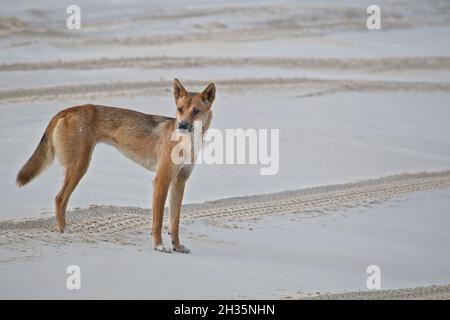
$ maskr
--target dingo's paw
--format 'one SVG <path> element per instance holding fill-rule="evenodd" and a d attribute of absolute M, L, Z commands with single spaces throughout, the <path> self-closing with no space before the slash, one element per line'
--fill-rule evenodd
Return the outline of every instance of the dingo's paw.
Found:
<path fill-rule="evenodd" d="M 171 253 L 172 251 L 173 250 L 169 247 L 167 247 L 162 244 L 155 246 L 154 249 L 155 250 L 160 252 Z"/>
<path fill-rule="evenodd" d="M 186 247 L 183 245 L 181 245 L 177 247 L 174 247 L 174 251 L 176 252 L 183 253 L 190 253 L 190 250 Z"/>

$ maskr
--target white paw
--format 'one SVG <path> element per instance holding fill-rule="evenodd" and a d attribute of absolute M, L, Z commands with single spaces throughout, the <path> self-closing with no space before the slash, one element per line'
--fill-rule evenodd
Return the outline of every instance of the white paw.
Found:
<path fill-rule="evenodd" d="M 155 250 L 160 252 L 171 253 L 172 251 L 173 250 L 169 247 L 167 247 L 162 244 L 158 245 L 154 247 Z"/>
<path fill-rule="evenodd" d="M 178 246 L 180 247 L 174 247 L 174 251 L 176 252 L 183 253 L 190 253 L 190 250 L 186 247 L 182 245 Z"/>

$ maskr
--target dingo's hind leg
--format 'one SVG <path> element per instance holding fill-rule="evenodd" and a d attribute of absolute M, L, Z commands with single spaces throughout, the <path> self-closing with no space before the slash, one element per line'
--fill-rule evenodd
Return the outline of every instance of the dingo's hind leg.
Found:
<path fill-rule="evenodd" d="M 179 238 L 179 231 L 180 215 L 182 202 L 184 191 L 185 186 L 186 178 L 182 176 L 177 176 L 172 182 L 170 187 L 169 204 L 169 231 L 172 239 L 172 243 L 174 251 L 184 253 L 190 253 L 189 249 L 181 244 Z"/>
<path fill-rule="evenodd" d="M 65 217 L 67 205 L 70 197 L 76 187 L 86 172 L 89 164 L 89 158 L 87 161 L 83 161 L 80 159 L 72 166 L 66 168 L 65 179 L 62 187 L 55 199 L 56 215 L 59 231 L 63 233 L 65 226 Z"/>
<path fill-rule="evenodd" d="M 54 138 L 54 142 L 56 154 L 65 169 L 65 176 L 62 188 L 57 195 L 55 199 L 55 205 L 56 209 L 55 213 L 59 231 L 63 233 L 65 226 L 65 217 L 67 205 L 71 195 L 86 172 L 89 166 L 94 145 L 93 137 L 91 132 L 84 132 L 71 125 L 71 119 L 61 119 L 57 126 L 56 134 Z"/>
<path fill-rule="evenodd" d="M 154 189 L 153 192 L 152 219 L 152 234 L 154 245 L 155 250 L 163 252 L 171 252 L 170 248 L 163 245 L 162 240 L 162 224 L 163 220 L 164 208 L 170 184 L 171 176 L 170 165 L 171 163 L 167 161 L 162 161 L 162 164 L 160 163 L 157 173 L 153 182 Z"/>

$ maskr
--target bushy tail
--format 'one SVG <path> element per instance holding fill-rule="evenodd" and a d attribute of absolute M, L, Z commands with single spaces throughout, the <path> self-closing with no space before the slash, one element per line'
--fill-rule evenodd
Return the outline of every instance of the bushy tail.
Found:
<path fill-rule="evenodd" d="M 30 158 L 25 164 L 19 172 L 16 179 L 17 186 L 20 187 L 26 184 L 36 177 L 46 169 L 52 162 L 54 158 L 54 150 L 51 137 L 54 126 L 50 123 L 48 127 L 36 149 L 33 154 Z"/>

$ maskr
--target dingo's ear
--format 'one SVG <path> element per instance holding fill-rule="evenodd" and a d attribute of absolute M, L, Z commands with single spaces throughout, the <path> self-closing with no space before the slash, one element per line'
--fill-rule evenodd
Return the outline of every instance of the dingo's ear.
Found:
<path fill-rule="evenodd" d="M 173 84 L 174 93 L 175 99 L 179 99 L 178 98 L 186 95 L 187 93 L 186 89 L 184 88 L 178 79 L 174 79 Z"/>
<path fill-rule="evenodd" d="M 204 102 L 208 104 L 212 103 L 215 99 L 215 94 L 216 90 L 215 85 L 214 83 L 210 83 L 204 90 L 201 95 Z"/>

